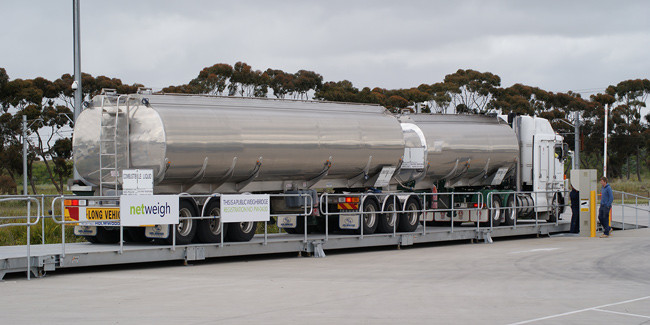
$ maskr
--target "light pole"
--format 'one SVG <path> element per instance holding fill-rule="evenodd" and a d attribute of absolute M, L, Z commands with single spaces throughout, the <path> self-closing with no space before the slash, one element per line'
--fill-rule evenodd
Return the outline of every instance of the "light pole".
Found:
<path fill-rule="evenodd" d="M 80 23 L 79 4 L 79 0 L 73 0 L 73 41 L 74 63 L 74 81 L 73 85 L 74 95 L 74 120 L 76 120 L 81 111 L 82 95 L 83 97 L 82 88 L 80 54 Z M 76 85 L 76 90 L 75 87 L 75 83 Z"/>
<path fill-rule="evenodd" d="M 605 147 L 603 150 L 603 176 L 607 177 L 607 124 L 608 116 L 606 115 L 609 115 L 609 110 L 605 104 L 605 124 L 604 139 L 604 143 Z"/>
<path fill-rule="evenodd" d="M 22 118 L 23 136 L 23 195 L 27 196 L 28 195 L 27 184 L 27 138 L 26 140 L 27 134 L 27 116 L 23 114 Z"/>
<path fill-rule="evenodd" d="M 81 66 L 80 59 L 81 54 L 80 45 L 80 8 L 79 0 L 73 0 L 73 39 L 74 81 L 71 88 L 74 90 L 74 103 L 73 126 L 82 109 L 82 99 L 83 94 L 82 89 Z M 80 177 L 77 171 L 75 163 L 73 158 L 73 179 L 79 179 Z"/>
<path fill-rule="evenodd" d="M 574 169 L 578 169 L 580 168 L 579 164 L 580 160 L 580 130 L 579 132 L 580 126 L 580 114 L 577 110 L 575 113 L 574 125 L 575 135 L 574 144 L 575 148 L 574 153 Z"/>

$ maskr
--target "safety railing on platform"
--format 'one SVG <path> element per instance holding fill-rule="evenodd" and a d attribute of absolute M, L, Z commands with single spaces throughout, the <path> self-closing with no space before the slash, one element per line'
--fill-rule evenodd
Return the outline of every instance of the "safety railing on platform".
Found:
<path fill-rule="evenodd" d="M 41 205 L 38 199 L 30 196 L 20 196 L 10 197 L 2 196 L 0 198 L 0 202 L 9 202 L 13 201 L 24 202 L 26 203 L 26 214 L 22 216 L 4 216 L 0 217 L 4 221 L 0 224 L 0 228 L 17 226 L 19 227 L 23 226 L 26 227 L 26 231 L 27 269 L 27 275 L 28 281 L 31 277 L 31 226 L 37 225 L 41 219 Z M 32 216 L 36 219 L 32 221 L 31 208 L 32 201 L 36 205 L 37 211 L 36 216 Z M 15 222 L 21 220 L 22 218 L 26 222 Z M 4 223 L 5 220 L 9 220 L 9 223 Z"/>
<path fill-rule="evenodd" d="M 96 221 L 65 220 L 65 200 L 108 201 L 119 202 L 120 197 L 116 196 L 60 196 L 54 198 L 52 202 L 52 213 L 54 222 L 61 225 L 61 253 L 64 258 L 66 254 L 66 233 L 65 229 L 66 225 L 71 226 L 92 226 L 96 225 Z M 295 197 L 299 197 L 303 199 L 305 204 L 302 213 L 271 213 L 269 217 L 277 219 L 284 217 L 289 217 L 306 218 L 313 213 L 313 200 L 311 195 L 302 193 L 304 194 L 269 194 L 269 198 L 282 197 L 280 198 Z M 176 234 L 175 228 L 182 222 L 190 220 L 200 220 L 221 219 L 217 216 L 205 215 L 207 203 L 201 206 L 201 216 L 185 216 L 179 217 L 179 224 L 170 225 L 172 240 L 170 250 L 175 251 L 177 247 Z M 110 223 L 116 223 L 112 226 L 119 228 L 119 249 L 116 251 L 121 254 L 124 252 L 124 227 L 120 218 L 110 219 Z M 206 203 L 210 200 L 220 199 L 221 194 L 203 195 L 192 195 L 183 193 L 179 196 L 180 200 L 184 198 L 202 201 Z M 264 221 L 264 234 L 263 245 L 268 245 L 269 236 L 274 235 L 268 231 L 269 225 L 269 221 Z M 222 227 L 219 243 L 205 244 L 210 245 L 215 244 L 220 247 L 224 247 L 224 232 Z M 307 242 L 307 222 L 305 222 L 304 242 Z M 277 234 L 281 234 L 281 229 L 278 228 Z"/>
<path fill-rule="evenodd" d="M 624 231 L 626 228 L 626 210 L 630 213 L 634 213 L 634 221 L 633 226 L 636 230 L 640 227 L 650 227 L 650 198 L 639 195 L 613 190 L 614 198 L 613 206 L 617 206 L 620 207 L 621 226 Z M 615 220 L 618 216 L 612 214 L 612 220 Z M 646 219 L 643 217 L 647 217 L 647 224 L 641 224 Z M 629 222 L 632 216 L 628 216 L 628 220 Z M 640 212 L 642 216 L 638 216 Z"/>
<path fill-rule="evenodd" d="M 394 237 L 398 234 L 410 233 L 426 235 L 430 229 L 453 232 L 460 226 L 458 216 L 471 217 L 464 222 L 475 222 L 476 232 L 497 227 L 492 217 L 494 213 L 509 214 L 523 208 L 514 199 L 512 205 L 501 205 L 506 196 L 553 197 L 559 192 L 524 192 L 502 191 L 488 193 L 486 197 L 483 192 L 419 193 L 323 193 L 315 203 L 310 194 L 269 194 L 270 198 L 300 197 L 301 207 L 288 212 L 270 214 L 272 219 L 293 218 L 302 229 L 270 226 L 270 221 L 264 221 L 262 245 L 266 245 L 277 236 L 284 236 L 288 233 L 301 234 L 301 241 L 306 244 L 312 240 L 328 240 L 331 234 L 330 223 L 332 217 L 357 217 L 359 226 L 356 231 L 360 240 L 369 235 L 364 227 L 364 219 L 372 218 L 376 222 L 385 217 L 390 230 L 385 227 L 384 233 Z M 0 197 L 2 199 L 35 202 L 38 209 L 34 221 L 27 215 L 27 222 L 2 224 L 0 227 L 25 226 L 34 226 L 40 222 L 43 228 L 46 217 L 61 226 L 61 257 L 65 259 L 71 225 L 94 225 L 94 221 L 65 220 L 66 200 L 80 200 L 113 201 L 116 207 L 120 197 L 116 196 L 64 196 L 40 195 L 23 197 L 19 196 Z M 222 194 L 202 195 L 181 194 L 180 199 L 188 198 L 200 202 L 198 216 L 181 216 L 178 221 L 220 219 L 220 215 L 210 215 L 211 211 L 206 211 L 209 200 L 219 200 Z M 354 198 L 358 205 L 355 211 L 330 211 L 330 202 L 337 202 L 341 198 Z M 541 210 L 548 211 L 558 208 L 560 204 L 550 198 L 546 204 L 538 204 L 535 198 L 535 204 L 526 206 L 535 210 L 534 216 L 535 226 L 541 222 L 539 215 Z M 125 231 L 120 218 L 110 220 L 112 226 L 119 229 L 119 245 L 115 245 L 115 250 L 120 254 L 124 253 Z M 324 218 L 319 225 L 324 225 L 316 235 L 309 234 L 313 227 L 310 217 Z M 415 229 L 408 231 L 399 231 L 399 221 L 415 223 Z M 202 244 L 220 247 L 224 247 L 224 229 L 222 224 L 219 242 Z M 171 231 L 171 244 L 169 248 L 173 251 L 177 249 L 176 231 Z M 51 212 L 46 216 L 41 208 L 51 199 Z M 502 227 L 518 227 L 518 218 L 514 218 L 512 225 L 508 224 Z M 366 205 L 367 200 L 376 200 L 374 204 Z M 448 226 L 449 230 L 441 230 L 440 226 Z M 16 217 L 2 217 L 2 219 L 16 219 Z M 47 243 L 43 234 L 42 244 Z M 171 230 L 179 225 L 170 225 Z M 28 235 L 28 250 L 31 243 Z M 499 194 L 500 200 L 494 199 Z M 436 214 L 443 218 L 435 218 Z M 31 255 L 28 251 L 28 260 Z"/>
<path fill-rule="evenodd" d="M 495 224 L 495 220 L 506 220 L 502 228 L 509 227 L 517 228 L 519 220 L 532 220 L 537 227 L 542 221 L 546 224 L 552 223 L 558 225 L 562 213 L 569 204 L 564 200 L 567 191 L 532 191 L 501 191 L 488 193 L 485 200 L 483 192 L 408 193 L 370 193 L 356 194 L 348 193 L 336 194 L 324 193 L 320 198 L 321 216 L 325 217 L 325 240 L 329 239 L 329 233 L 330 218 L 348 216 L 359 219 L 358 236 L 362 238 L 367 235 L 363 225 L 368 223 L 368 219 L 377 218 L 374 215 L 391 220 L 398 220 L 400 215 L 409 214 L 416 214 L 422 229 L 410 232 L 427 234 L 427 227 L 436 226 L 448 226 L 451 233 L 462 223 L 473 223 L 477 231 L 484 229 L 492 229 L 500 225 Z M 343 198 L 356 198 L 355 202 L 359 202 L 358 207 L 353 211 L 341 211 L 329 208 L 331 203 Z M 364 203 L 370 197 L 375 197 L 377 201 L 381 202 L 379 211 L 364 211 Z M 408 200 L 414 197 L 418 199 L 420 208 L 407 208 Z M 397 233 L 397 222 L 389 222 L 393 227 L 393 236 Z M 529 211 L 527 218 L 517 216 L 523 210 Z M 529 197 L 528 202 L 517 197 Z M 518 203 L 524 201 L 530 203 L 524 206 Z M 511 205 L 503 205 L 502 201 L 511 202 Z M 472 199 L 461 199 L 461 197 L 472 197 Z M 542 219 L 542 215 L 551 217 Z M 385 204 L 391 200 L 393 204 Z"/>

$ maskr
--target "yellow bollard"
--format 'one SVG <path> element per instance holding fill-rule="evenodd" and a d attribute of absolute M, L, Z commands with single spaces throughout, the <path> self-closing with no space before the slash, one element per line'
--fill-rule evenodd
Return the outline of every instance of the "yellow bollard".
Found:
<path fill-rule="evenodd" d="M 595 237 L 596 235 L 596 191 L 591 191 L 590 199 L 590 203 L 591 223 L 590 221 L 591 227 L 590 231 L 591 229 L 590 237 Z"/>

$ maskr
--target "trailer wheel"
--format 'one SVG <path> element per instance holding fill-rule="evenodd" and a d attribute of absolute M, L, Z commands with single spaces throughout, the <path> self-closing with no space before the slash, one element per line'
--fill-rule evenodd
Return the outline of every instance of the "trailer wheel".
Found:
<path fill-rule="evenodd" d="M 361 216 L 361 225 L 363 228 L 363 234 L 372 234 L 376 231 L 379 221 L 379 205 L 374 197 L 367 197 L 363 203 L 363 212 L 364 212 Z M 359 235 L 361 232 L 361 227 L 356 231 Z"/>
<path fill-rule="evenodd" d="M 203 219 L 199 220 L 198 224 L 197 233 L 198 240 L 203 243 L 217 243 L 221 242 L 221 235 L 222 229 L 225 229 L 226 224 L 221 222 L 220 213 L 220 204 L 219 200 L 214 199 L 210 200 L 205 208 L 205 216 L 211 216 L 215 218 Z"/>
<path fill-rule="evenodd" d="M 420 199 L 416 196 L 410 196 L 407 201 L 405 212 L 401 214 L 398 223 L 398 231 L 403 232 L 412 232 L 416 230 L 419 224 L 421 212 L 416 212 L 417 210 L 421 210 L 421 204 Z"/>
<path fill-rule="evenodd" d="M 179 203 L 179 224 L 175 226 L 173 225 L 168 225 L 175 231 L 176 243 L 178 245 L 186 245 L 191 243 L 196 233 L 196 220 L 188 218 L 195 216 L 198 216 L 196 205 L 190 201 L 181 199 Z M 166 243 L 170 245 L 173 243 L 173 234 L 171 234 L 165 240 Z"/>
<path fill-rule="evenodd" d="M 145 227 L 126 227 L 128 228 L 124 228 L 124 238 L 126 242 L 140 243 L 144 243 L 149 242 L 153 239 L 146 237 L 145 232 Z"/>
<path fill-rule="evenodd" d="M 120 237 L 119 230 L 107 230 L 105 227 L 97 226 L 97 232 L 96 236 L 84 236 L 87 241 L 91 243 L 109 244 L 118 243 Z"/>
<path fill-rule="evenodd" d="M 96 236 L 83 236 L 85 240 L 89 242 L 90 243 L 99 243 Z"/>
<path fill-rule="evenodd" d="M 398 198 L 394 196 L 390 196 L 386 201 L 384 208 L 385 213 L 380 215 L 376 232 L 381 233 L 392 233 L 395 227 L 399 220 L 398 215 L 399 215 L 397 206 L 398 207 L 400 206 L 400 202 Z"/>
<path fill-rule="evenodd" d="M 227 226 L 227 232 L 228 236 L 227 237 L 230 241 L 241 242 L 245 242 L 249 241 L 254 237 L 257 227 L 257 222 L 240 222 L 238 223 L 233 223 Z"/>
<path fill-rule="evenodd" d="M 505 225 L 511 226 L 515 224 L 515 221 L 517 217 L 517 209 L 515 209 L 515 196 L 516 195 L 512 194 L 508 197 L 504 211 L 505 216 L 504 221 Z"/>

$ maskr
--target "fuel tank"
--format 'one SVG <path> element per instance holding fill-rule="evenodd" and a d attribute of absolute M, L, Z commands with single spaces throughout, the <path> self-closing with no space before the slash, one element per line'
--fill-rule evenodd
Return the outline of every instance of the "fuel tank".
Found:
<path fill-rule="evenodd" d="M 402 169 L 397 177 L 402 182 L 416 181 L 424 183 L 441 180 L 445 180 L 448 187 L 499 185 L 508 173 L 513 173 L 519 154 L 519 146 L 515 132 L 509 125 L 496 117 L 477 115 L 404 115 L 399 117 L 403 129 L 405 141 L 405 162 L 409 162 L 410 155 L 412 163 L 408 164 Z M 423 164 L 417 164 L 418 157 L 424 157 Z"/>
<path fill-rule="evenodd" d="M 329 179 L 351 179 L 362 173 L 376 174 L 385 166 L 397 166 L 402 156 L 404 144 L 400 122 L 383 107 L 372 105 L 307 101 L 185 95 L 138 94 L 120 97 L 101 95 L 94 98 L 91 106 L 81 112 L 75 125 L 73 147 L 76 169 L 85 182 L 98 186 L 101 177 L 105 185 L 115 182 L 114 161 L 117 161 L 117 169 L 154 169 L 155 185 L 183 184 L 185 188 L 194 184 L 216 184 L 244 182 L 252 179 L 256 182 L 271 181 Z"/>

